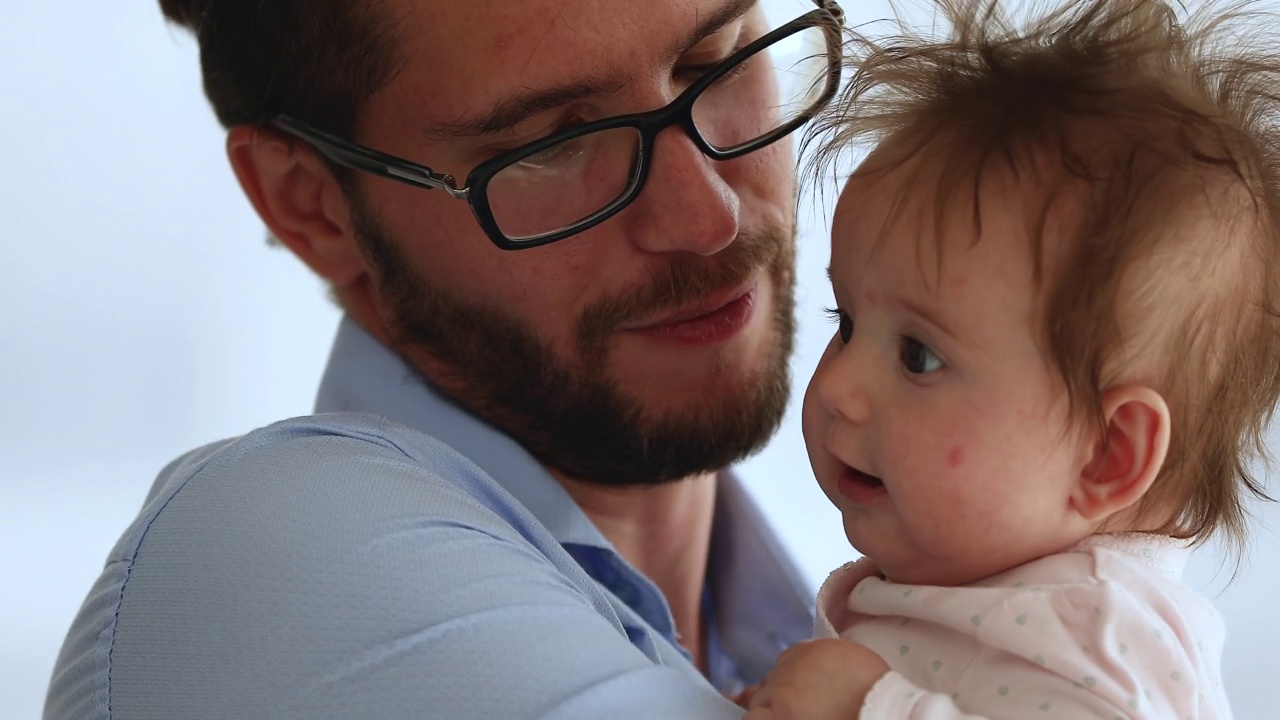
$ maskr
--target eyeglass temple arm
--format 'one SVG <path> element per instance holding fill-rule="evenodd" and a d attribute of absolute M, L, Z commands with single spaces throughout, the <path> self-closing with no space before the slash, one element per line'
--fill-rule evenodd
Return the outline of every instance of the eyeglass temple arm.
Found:
<path fill-rule="evenodd" d="M 815 4 L 819 8 L 827 11 L 840 22 L 843 23 L 845 16 L 843 9 L 835 0 L 814 0 Z"/>
<path fill-rule="evenodd" d="M 286 116 L 280 116 L 271 121 L 271 125 L 307 142 L 326 156 L 341 165 L 375 174 L 426 189 L 440 189 L 455 197 L 462 198 L 467 197 L 467 190 L 458 188 L 454 176 L 437 173 L 430 168 L 384 154 L 370 148 L 354 147 L 337 137 L 306 125 Z"/>

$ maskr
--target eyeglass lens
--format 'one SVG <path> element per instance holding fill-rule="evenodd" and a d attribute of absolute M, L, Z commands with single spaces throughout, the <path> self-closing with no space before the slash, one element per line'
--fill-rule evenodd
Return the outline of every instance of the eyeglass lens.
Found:
<path fill-rule="evenodd" d="M 812 109 L 826 84 L 827 68 L 827 31 L 820 27 L 810 27 L 786 37 L 747 59 L 703 92 L 692 106 L 694 124 L 707 143 L 721 151 L 731 151 L 769 135 Z M 743 107 L 760 109 L 743 113 Z"/>
<path fill-rule="evenodd" d="M 635 128 L 615 128 L 573 138 L 508 166 L 492 177 L 486 190 L 493 218 L 504 235 L 513 241 L 530 241 L 572 226 L 610 206 L 633 188 L 642 138 Z M 740 62 L 703 91 L 692 105 L 693 123 L 706 142 L 720 151 L 731 151 L 767 137 L 813 109 L 827 83 L 830 30 L 815 25 L 785 37 Z M 760 108 L 745 112 L 743 108 Z"/>
<path fill-rule="evenodd" d="M 491 211 L 500 230 L 511 240 L 531 239 L 569 227 L 594 214 L 624 195 L 633 181 L 641 140 L 639 131 L 629 126 L 579 136 L 507 166 L 490 180 L 487 191 Z"/>

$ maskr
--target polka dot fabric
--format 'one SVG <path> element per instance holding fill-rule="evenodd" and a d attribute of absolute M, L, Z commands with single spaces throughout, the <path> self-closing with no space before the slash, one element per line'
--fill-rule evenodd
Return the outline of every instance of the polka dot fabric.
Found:
<path fill-rule="evenodd" d="M 1132 534 L 1095 536 L 1064 553 L 1045 557 L 970 586 L 951 588 L 894 584 L 872 574 L 867 563 L 853 563 L 833 573 L 820 591 L 817 636 L 843 638 L 864 644 L 879 653 L 893 669 L 869 694 L 860 718 L 1162 718 L 1230 718 L 1231 714 L 1221 680 L 1220 663 L 1225 631 L 1221 617 L 1209 602 L 1179 581 L 1190 550 L 1164 537 Z"/>

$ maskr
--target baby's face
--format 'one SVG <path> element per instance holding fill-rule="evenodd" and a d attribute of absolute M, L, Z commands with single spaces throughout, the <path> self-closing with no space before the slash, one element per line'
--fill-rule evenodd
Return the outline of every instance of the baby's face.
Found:
<path fill-rule="evenodd" d="M 944 237 L 937 240 L 932 176 L 911 179 L 912 162 L 891 173 L 871 178 L 854 176 L 843 191 L 834 216 L 830 271 L 839 323 L 809 385 L 804 402 L 804 432 L 813 469 L 825 494 L 842 511 L 846 535 L 856 549 L 875 560 L 887 577 L 898 582 L 950 585 L 967 583 L 1069 546 L 1088 534 L 1071 508 L 1070 495 L 1091 455 L 1081 425 L 1069 421 L 1065 390 L 1037 345 L 1035 325 L 1039 310 L 1026 227 L 1013 184 L 993 175 L 983 181 L 981 242 L 968 212 L 960 212 L 943 224 Z M 902 191 L 909 197 L 893 220 L 886 222 Z M 938 265 L 937 245 L 943 247 L 943 262 Z"/>

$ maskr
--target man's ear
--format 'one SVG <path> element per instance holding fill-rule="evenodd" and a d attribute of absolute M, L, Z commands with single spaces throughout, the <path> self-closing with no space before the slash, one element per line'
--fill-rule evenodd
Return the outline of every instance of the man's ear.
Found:
<path fill-rule="evenodd" d="M 1088 520 L 1099 522 L 1134 505 L 1144 496 L 1160 472 L 1167 455 L 1170 438 L 1170 413 L 1164 398 L 1151 388 L 1135 385 L 1126 385 L 1109 389 L 1103 395 L 1102 401 L 1106 430 L 1105 441 L 1098 442 L 1089 461 L 1082 469 L 1078 483 L 1072 495 L 1072 503 L 1077 512 Z"/>
<path fill-rule="evenodd" d="M 247 197 L 272 234 L 316 273 L 334 286 L 340 287 L 350 283 L 367 271 L 351 228 L 349 207 L 345 195 L 325 164 L 313 153 L 296 146 L 296 142 L 274 131 L 250 124 L 231 128 L 227 140 L 227 153 L 236 176 Z"/>

